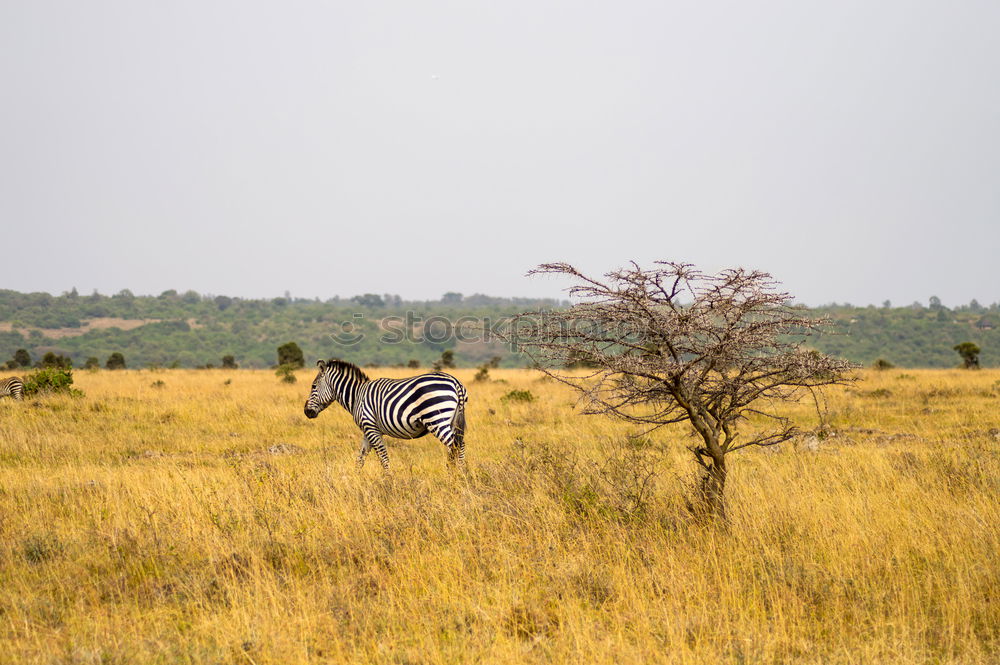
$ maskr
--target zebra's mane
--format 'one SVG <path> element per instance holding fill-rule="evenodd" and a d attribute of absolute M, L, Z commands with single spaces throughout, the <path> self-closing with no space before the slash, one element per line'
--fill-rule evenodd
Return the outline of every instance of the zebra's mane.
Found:
<path fill-rule="evenodd" d="M 327 369 L 335 369 L 347 374 L 357 381 L 369 381 L 367 374 L 356 365 L 336 358 L 332 358 L 327 361 L 326 366 Z"/>

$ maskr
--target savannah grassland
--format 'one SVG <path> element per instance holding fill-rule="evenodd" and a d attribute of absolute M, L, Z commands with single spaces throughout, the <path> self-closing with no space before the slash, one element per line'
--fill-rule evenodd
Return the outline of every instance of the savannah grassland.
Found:
<path fill-rule="evenodd" d="M 1000 663 L 1000 372 L 889 370 L 827 393 L 832 435 L 732 455 L 729 526 L 693 521 L 685 501 L 695 472 L 683 424 L 631 440 L 627 425 L 574 413 L 570 392 L 528 370 L 493 370 L 491 382 L 472 382 L 473 370 L 453 372 L 469 386 L 468 474 L 448 474 L 443 446 L 430 438 L 389 444 L 394 473 L 385 478 L 372 455 L 361 474 L 353 466 L 360 435 L 337 405 L 310 422 L 301 411 L 314 372 L 303 370 L 293 386 L 264 371 L 130 371 L 74 374 L 84 397 L 52 396 L 0 404 L 0 663 L 787 663 Z M 813 405 L 788 406 L 806 430 L 818 426 Z M 534 402 L 500 401 L 514 389 L 531 391 Z M 404 376 L 408 370 L 373 370 L 373 375 Z"/>

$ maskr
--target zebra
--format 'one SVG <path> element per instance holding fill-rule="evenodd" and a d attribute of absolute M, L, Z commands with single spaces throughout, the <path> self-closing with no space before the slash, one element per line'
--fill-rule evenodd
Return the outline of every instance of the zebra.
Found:
<path fill-rule="evenodd" d="M 337 359 L 316 362 L 319 369 L 304 408 L 305 416 L 312 419 L 333 402 L 338 402 L 350 413 L 363 434 L 357 465 L 360 470 L 370 449 L 375 449 L 384 471 L 389 471 L 389 459 L 382 436 L 406 439 L 420 438 L 430 432 L 448 448 L 448 466 L 454 466 L 456 461 L 465 465 L 465 405 L 467 401 L 467 390 L 457 379 L 446 373 L 436 372 L 403 379 L 380 378 L 372 380 L 356 365 Z"/>
<path fill-rule="evenodd" d="M 6 379 L 0 380 L 0 398 L 9 396 L 16 400 L 20 400 L 23 399 L 24 387 L 22 380 L 17 377 L 11 377 Z"/>

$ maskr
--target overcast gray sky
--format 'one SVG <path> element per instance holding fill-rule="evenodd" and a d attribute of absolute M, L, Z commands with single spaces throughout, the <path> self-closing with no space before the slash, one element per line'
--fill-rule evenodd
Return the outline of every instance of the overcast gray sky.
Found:
<path fill-rule="evenodd" d="M 505 295 L 558 296 L 561 283 L 522 276 L 537 262 L 564 260 L 598 273 L 629 261 L 685 260 L 710 270 L 737 265 L 768 270 L 803 302 L 910 303 L 937 294 L 947 304 L 1000 301 L 1000 1 L 587 2 L 493 1 L 194 2 L 0 1 L 0 234 L 5 262 L 0 288 L 58 293 L 70 289 L 157 294 L 169 288 L 242 296 L 328 296 L 373 292 L 432 299 L 449 290 Z"/>

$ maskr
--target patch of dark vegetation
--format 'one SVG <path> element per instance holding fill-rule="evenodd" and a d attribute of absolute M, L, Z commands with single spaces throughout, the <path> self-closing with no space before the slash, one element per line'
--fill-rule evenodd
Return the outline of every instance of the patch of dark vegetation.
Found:
<path fill-rule="evenodd" d="M 54 559 L 62 555 L 64 548 L 62 544 L 55 536 L 48 534 L 42 535 L 33 535 L 28 537 L 24 542 L 22 546 L 22 553 L 26 561 L 33 564 L 40 564 Z"/>
<path fill-rule="evenodd" d="M 72 387 L 73 382 L 72 369 L 54 366 L 37 370 L 24 377 L 24 393 L 26 397 L 60 393 L 78 397 L 82 396 L 83 392 Z"/>
<path fill-rule="evenodd" d="M 536 398 L 529 390 L 513 390 L 501 397 L 501 402 L 533 402 Z"/>
<path fill-rule="evenodd" d="M 283 364 L 276 369 L 275 374 L 285 383 L 294 383 L 298 380 L 294 373 L 296 368 L 291 364 Z"/>

